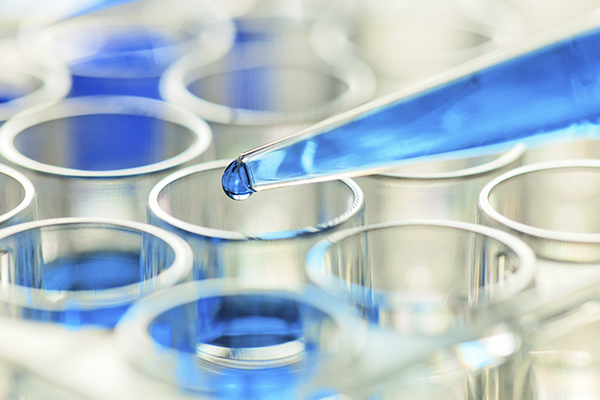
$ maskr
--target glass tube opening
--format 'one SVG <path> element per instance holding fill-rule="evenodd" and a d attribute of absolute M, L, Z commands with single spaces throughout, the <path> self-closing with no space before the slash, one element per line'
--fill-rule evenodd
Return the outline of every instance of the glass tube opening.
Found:
<path fill-rule="evenodd" d="M 148 292 L 172 285 L 187 278 L 191 269 L 191 252 L 182 240 L 159 229 L 139 223 L 77 219 L 57 219 L 31 222 L 5 229 L 0 235 L 0 284 L 4 290 L 1 301 L 3 313 L 20 318 L 76 326 L 91 324 L 109 328 L 114 326 L 132 302 Z"/>
<path fill-rule="evenodd" d="M 500 176 L 488 183 L 480 193 L 478 207 L 478 218 L 481 223 L 502 229 L 525 240 L 541 258 L 553 261 L 573 263 L 596 263 L 600 258 L 600 218 L 596 210 L 596 204 L 600 199 L 600 192 L 597 187 L 600 177 L 600 162 L 596 160 L 564 160 L 523 166 Z M 563 273 L 570 271 L 563 268 Z"/>
<path fill-rule="evenodd" d="M 361 309 L 365 317 L 376 324 L 393 328 L 399 332 L 438 335 L 464 328 L 476 312 L 491 303 L 506 299 L 531 285 L 535 266 L 535 258 L 532 251 L 521 241 L 502 232 L 472 224 L 446 221 L 408 221 L 404 222 L 380 224 L 339 232 L 314 246 L 307 257 L 309 277 L 320 287 L 350 301 Z"/>
<path fill-rule="evenodd" d="M 199 54 L 190 54 L 172 65 L 161 80 L 161 92 L 164 98 L 177 104 L 185 105 L 191 110 L 212 123 L 243 125 L 270 125 L 314 122 L 370 99 L 374 89 L 374 79 L 370 70 L 357 60 L 350 59 L 341 67 L 329 64 L 317 57 L 312 49 L 305 49 L 302 45 L 296 52 L 283 42 L 276 45 L 261 41 L 241 44 L 235 47 L 223 58 L 215 62 L 208 61 Z"/>
<path fill-rule="evenodd" d="M 133 306 L 117 328 L 117 341 L 129 360 L 152 376 L 180 387 L 215 394 L 220 398 L 237 395 L 246 398 L 293 398 L 293 394 L 304 381 L 315 378 L 316 373 L 327 373 L 345 365 L 363 348 L 366 331 L 364 323 L 345 305 L 313 288 L 300 292 L 274 290 L 240 289 L 229 279 L 189 282 L 149 297 Z"/>
<path fill-rule="evenodd" d="M 22 174 L 4 165 L 0 165 L 0 226 L 5 226 L 11 223 L 12 218 L 31 209 L 30 215 L 24 216 L 18 220 L 13 223 L 24 222 L 35 217 L 35 190 L 32 183 Z"/>
<path fill-rule="evenodd" d="M 150 325 L 150 333 L 157 342 L 164 346 L 174 347 L 178 350 L 196 354 L 199 359 L 209 363 L 245 369 L 270 367 L 288 365 L 301 361 L 307 352 L 314 351 L 321 339 L 315 341 L 306 330 L 306 319 L 310 318 L 310 324 L 317 324 L 318 328 L 313 326 L 310 330 L 334 329 L 334 321 L 322 312 L 312 307 L 293 301 L 260 294 L 246 294 L 204 298 L 193 304 L 178 307 L 158 316 Z M 191 328 L 181 321 L 185 315 L 195 315 L 197 319 L 194 324 L 195 336 L 183 335 L 181 330 Z M 175 337 L 185 337 L 193 342 L 178 342 Z"/>
<path fill-rule="evenodd" d="M 227 165 L 227 161 L 218 161 L 188 168 L 172 175 L 158 184 L 151 193 L 149 203 L 151 212 L 163 221 L 186 231 L 210 236 L 234 239 L 285 239 L 304 234 L 312 234 L 336 226 L 359 215 L 364 207 L 364 200 L 358 187 L 352 180 L 343 180 L 304 185 L 257 193 L 251 198 L 243 202 L 233 202 L 219 190 L 206 190 L 219 187 L 223 171 Z"/>
<path fill-rule="evenodd" d="M 6 41 L 0 41 L 0 51 L 2 55 L 0 62 L 0 122 L 3 122 L 19 112 L 42 103 L 62 99 L 67 95 L 71 87 L 71 79 L 68 69 L 62 65 L 51 65 L 42 59 L 30 59 L 13 43 Z"/>
<path fill-rule="evenodd" d="M 48 104 L 19 116 L 3 126 L 0 135 L 4 145 L 3 154 L 9 161 L 26 168 L 59 175 L 101 177 L 134 175 L 165 170 L 192 160 L 204 152 L 211 141 L 210 128 L 201 119 L 166 103 L 146 98 L 123 96 L 93 96 L 65 100 L 58 103 Z"/>
<path fill-rule="evenodd" d="M 188 84 L 187 89 L 192 95 L 209 102 L 236 109 L 277 112 L 290 112 L 307 111 L 332 101 L 340 96 L 348 90 L 348 85 L 339 78 L 314 69 L 290 66 L 263 66 L 265 67 L 248 68 L 235 71 L 228 71 L 200 78 Z"/>
<path fill-rule="evenodd" d="M 556 164 L 540 164 L 522 169 L 498 179 L 488 192 L 487 198 L 492 209 L 502 216 L 515 222 L 537 228 L 554 231 L 573 233 L 600 233 L 600 215 L 597 211 L 597 205 L 600 201 L 600 162 L 592 163 L 587 165 L 574 162 L 572 166 Z"/>

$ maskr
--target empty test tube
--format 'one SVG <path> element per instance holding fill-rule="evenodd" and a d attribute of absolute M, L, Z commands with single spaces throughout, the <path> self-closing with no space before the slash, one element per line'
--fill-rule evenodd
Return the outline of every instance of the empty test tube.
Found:
<path fill-rule="evenodd" d="M 202 160 L 211 140 L 210 129 L 206 123 L 192 114 L 168 103 L 148 98 L 123 96 L 91 96 L 67 99 L 28 110 L 12 119 L 0 128 L 0 154 L 32 180 L 38 193 L 39 218 L 92 216 L 145 221 L 145 204 L 149 191 L 160 179 L 179 168 Z"/>
<path fill-rule="evenodd" d="M 520 166 L 525 148 L 523 144 L 518 144 L 509 151 L 491 155 L 417 164 L 393 169 L 385 173 L 354 178 L 364 193 L 367 206 L 367 220 L 369 224 L 414 219 L 436 219 L 455 220 L 473 223 L 477 221 L 477 204 L 479 192 L 490 179 L 514 168 Z"/>
<path fill-rule="evenodd" d="M 195 9 L 185 9 L 180 1 L 136 1 L 121 6 L 70 18 L 56 23 L 50 20 L 48 28 L 35 20 L 25 20 L 22 35 L 22 47 L 35 57 L 49 60 L 55 64 L 65 64 L 70 70 L 73 80 L 70 96 L 83 96 L 105 94 L 140 96 L 159 98 L 158 83 L 161 75 L 171 63 L 190 52 L 199 51 L 203 57 L 212 58 L 224 55 L 233 44 L 235 28 L 230 18 L 215 5 L 204 1 L 197 2 Z"/>
<path fill-rule="evenodd" d="M 119 220 L 66 218 L 62 219 L 48 219 L 20 224 L 0 230 L 0 271 L 2 290 L 0 296 L 0 311 L 3 315 L 21 319 L 57 323 L 74 328 L 89 325 L 112 328 L 133 301 L 150 292 L 173 285 L 189 278 L 191 270 L 191 251 L 188 245 L 180 238 L 155 227 L 140 223 Z"/>
<path fill-rule="evenodd" d="M 307 282 L 304 266 L 306 254 L 312 245 L 332 232 L 364 224 L 364 200 L 359 187 L 351 180 L 341 180 L 296 187 L 269 193 L 247 202 L 232 202 L 217 189 L 228 160 L 222 160 L 196 165 L 176 172 L 160 181 L 151 191 L 148 201 L 148 222 L 182 236 L 191 246 L 195 254 L 194 275 L 195 279 L 214 278 L 236 278 L 241 286 L 268 288 L 287 288 L 301 286 Z"/>
<path fill-rule="evenodd" d="M 252 41 L 237 43 L 226 56 L 215 61 L 206 58 L 200 53 L 193 53 L 174 63 L 165 73 L 161 81 L 161 92 L 164 99 L 186 108 L 208 121 L 213 131 L 215 152 L 218 159 L 235 157 L 242 151 L 285 136 L 329 116 L 350 108 L 370 99 L 374 89 L 374 81 L 370 69 L 357 59 L 347 55 L 334 64 L 316 54 L 306 39 L 300 35 L 300 39 L 287 41 L 277 37 L 271 40 L 256 39 Z"/>
<path fill-rule="evenodd" d="M 597 211 L 597 203 L 600 199 L 600 191 L 596 183 L 600 178 L 600 162 L 596 160 L 565 160 L 524 166 L 504 174 L 489 182 L 480 194 L 478 209 L 479 223 L 506 231 L 528 243 L 538 257 L 538 269 L 536 275 L 536 284 L 543 286 L 551 286 L 582 269 L 593 267 L 600 262 L 600 215 Z"/>
<path fill-rule="evenodd" d="M 307 257 L 308 274 L 312 281 L 321 288 L 355 305 L 364 317 L 379 329 L 392 330 L 405 337 L 428 338 L 450 336 L 459 332 L 472 332 L 493 304 L 510 298 L 533 285 L 535 270 L 535 255 L 522 241 L 501 231 L 463 222 L 433 221 L 408 221 L 371 225 L 350 229 L 333 234 L 313 247 Z M 495 376 L 505 370 L 512 371 L 518 359 L 503 360 L 503 356 L 521 356 L 516 352 L 518 339 L 509 333 L 491 347 L 500 345 L 497 362 L 488 354 L 469 365 L 456 363 L 444 373 L 461 381 L 454 396 L 459 399 L 468 399 L 474 392 L 479 399 L 499 384 Z M 432 369 L 430 374 L 421 376 L 424 385 L 442 378 Z M 500 356 L 501 343 L 506 339 L 513 345 L 507 354 Z M 500 392 L 504 395 L 511 393 L 512 385 L 504 380 Z M 483 342 L 471 345 L 484 347 Z M 487 382 L 485 376 L 493 377 Z"/>

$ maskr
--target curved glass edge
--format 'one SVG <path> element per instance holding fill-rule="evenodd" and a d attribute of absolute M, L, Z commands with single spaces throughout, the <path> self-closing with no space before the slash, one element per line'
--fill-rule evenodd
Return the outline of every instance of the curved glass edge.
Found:
<path fill-rule="evenodd" d="M 212 131 L 206 122 L 192 113 L 175 105 L 162 101 L 143 97 L 110 95 L 97 95 L 73 98 L 43 104 L 26 110 L 16 115 L 0 127 L 0 154 L 11 163 L 20 167 L 48 174 L 84 178 L 115 178 L 159 172 L 171 169 L 195 159 L 207 150 L 212 140 Z M 33 160 L 20 153 L 14 145 L 14 139 L 21 132 L 32 126 L 40 124 L 46 121 L 90 114 L 125 114 L 148 116 L 167 121 L 187 128 L 194 135 L 194 140 L 190 147 L 179 154 L 166 160 L 139 167 L 104 171 L 82 170 L 54 166 Z"/>
<path fill-rule="evenodd" d="M 466 222 L 437 220 L 409 220 L 405 221 L 382 223 L 343 230 L 335 233 L 315 244 L 308 253 L 306 260 L 307 272 L 311 281 L 325 291 L 342 298 L 347 298 L 351 293 L 349 300 L 354 304 L 369 308 L 375 303 L 382 307 L 393 307 L 393 304 L 386 304 L 386 300 L 380 304 L 377 299 L 396 298 L 391 291 L 376 290 L 369 287 L 347 282 L 331 273 L 326 267 L 327 252 L 334 248 L 336 244 L 348 238 L 375 230 L 398 229 L 405 227 L 418 226 L 446 228 L 455 229 L 473 233 L 494 239 L 505 245 L 514 251 L 519 261 L 519 269 L 510 285 L 503 294 L 498 296 L 495 300 L 500 301 L 511 297 L 530 286 L 533 280 L 536 268 L 536 259 L 535 255 L 525 242 L 500 230 Z"/>
<path fill-rule="evenodd" d="M 511 219 L 501 214 L 494 209 L 489 199 L 492 192 L 500 185 L 512 179 L 527 175 L 529 173 L 558 171 L 572 169 L 597 169 L 600 173 L 600 160 L 564 160 L 545 162 L 522 166 L 506 172 L 487 183 L 479 194 L 478 205 L 478 218 L 481 223 L 507 232 L 519 238 L 525 242 L 535 251 L 538 256 L 566 262 L 597 262 L 600 251 L 600 233 L 580 233 L 559 231 L 540 228 L 522 223 Z"/>
<path fill-rule="evenodd" d="M 113 328 L 118 320 L 133 302 L 149 293 L 173 286 L 180 282 L 187 281 L 191 276 L 193 257 L 191 248 L 183 239 L 162 229 L 144 223 L 96 218 L 59 218 L 27 222 L 5 228 L 0 230 L 0 253 L 9 254 L 13 249 L 6 241 L 16 234 L 24 234 L 41 229 L 57 229 L 81 226 L 87 229 L 98 229 L 121 230 L 139 235 L 141 239 L 140 258 L 158 256 L 153 254 L 151 249 L 146 249 L 152 239 L 157 239 L 173 250 L 173 257 L 168 267 L 150 280 L 115 288 L 105 289 L 100 291 L 88 290 L 69 291 L 47 290 L 31 287 L 25 287 L 15 284 L 3 285 L 0 294 L 0 315 L 12 318 L 25 319 L 42 322 L 53 322 L 73 327 L 85 325 L 94 325 L 107 328 Z M 33 242 L 40 238 L 32 238 Z"/>
<path fill-rule="evenodd" d="M 210 393 L 215 390 L 215 382 L 207 382 L 206 377 L 215 372 L 200 363 L 197 353 L 186 353 L 160 344 L 153 339 L 148 327 L 156 317 L 179 306 L 209 298 L 243 295 L 257 295 L 294 302 L 312 307 L 334 321 L 336 326 L 335 341 L 326 340 L 320 344 L 335 343 L 334 348 L 326 347 L 320 350 L 327 352 L 329 356 L 323 358 L 319 356 L 309 364 L 319 372 L 317 374 L 309 372 L 305 364 L 290 368 L 262 367 L 246 369 L 232 369 L 225 375 L 236 377 L 243 381 L 253 375 L 261 385 L 261 373 L 275 374 L 285 381 L 290 381 L 290 387 L 304 386 L 318 375 L 327 374 L 351 364 L 365 344 L 367 337 L 366 326 L 353 309 L 313 287 L 306 287 L 301 290 L 291 291 L 249 289 L 239 288 L 233 280 L 221 279 L 190 282 L 178 286 L 146 297 L 133 306 L 122 319 L 116 329 L 117 342 L 121 351 L 131 363 L 151 376 L 175 386 L 198 392 Z"/>

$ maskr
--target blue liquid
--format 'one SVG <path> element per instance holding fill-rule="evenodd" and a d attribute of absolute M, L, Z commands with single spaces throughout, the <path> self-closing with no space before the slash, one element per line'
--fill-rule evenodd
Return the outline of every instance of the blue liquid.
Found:
<path fill-rule="evenodd" d="M 243 163 L 238 160 L 234 160 L 225 170 L 222 179 L 222 186 L 225 193 L 231 198 L 235 200 L 244 200 L 250 197 L 254 191 L 251 187 L 249 175 Z"/>
<path fill-rule="evenodd" d="M 139 257 L 121 257 L 99 256 L 90 259 L 72 260 L 65 261 L 63 260 L 56 261 L 45 266 L 44 277 L 44 289 L 49 290 L 78 291 L 85 290 L 101 290 L 115 288 L 139 282 L 140 276 Z"/>
<path fill-rule="evenodd" d="M 296 398 L 299 381 L 304 377 L 312 375 L 317 368 L 316 361 L 317 347 L 312 343 L 305 343 L 304 359 L 293 364 L 280 366 L 265 366 L 246 369 L 217 364 L 200 363 L 197 353 L 197 345 L 207 344 L 235 349 L 273 346 L 306 339 L 305 329 L 316 329 L 306 319 L 317 321 L 324 316 L 320 311 L 288 300 L 258 295 L 237 295 L 235 296 L 203 298 L 195 302 L 174 308 L 156 317 L 149 328 L 150 334 L 157 343 L 193 355 L 194 362 L 190 363 L 190 357 L 181 357 L 177 372 L 178 378 L 182 387 L 199 386 L 221 399 L 269 400 Z"/>
<path fill-rule="evenodd" d="M 68 119 L 71 137 L 69 145 L 73 148 L 68 153 L 73 155 L 68 167 L 83 170 L 104 171 L 131 168 L 152 164 L 161 160 L 163 146 L 159 141 L 167 136 L 160 133 L 165 127 L 163 122 L 154 118 L 137 115 L 111 114 L 101 114 L 72 117 Z"/>
<path fill-rule="evenodd" d="M 77 260 L 58 260 L 44 266 L 42 273 L 43 288 L 47 290 L 76 291 L 88 290 L 92 291 L 112 289 L 135 283 L 140 282 L 140 275 L 139 256 L 127 255 L 107 255 L 103 254 L 84 258 Z M 38 321 L 50 322 L 62 324 L 71 329 L 76 329 L 85 325 L 93 325 L 108 328 L 113 328 L 131 304 L 82 309 L 74 301 L 66 310 L 56 311 L 41 310 L 33 308 L 24 308 L 21 312 L 22 318 Z"/>
<path fill-rule="evenodd" d="M 176 58 L 175 53 L 172 60 L 164 59 L 166 54 L 157 54 L 158 48 L 165 52 L 164 48 L 175 44 L 172 39 L 161 34 L 144 29 L 140 27 L 141 29 L 113 34 L 99 32 L 103 40 L 103 45 L 97 53 L 86 59 L 70 65 L 72 76 L 72 86 L 69 97 L 105 94 L 139 96 L 160 99 L 159 88 L 159 81 L 162 73 L 171 61 Z M 89 34 L 92 40 L 95 36 L 93 29 Z"/>
<path fill-rule="evenodd" d="M 351 175 L 362 170 L 392 166 L 402 160 L 426 156 L 525 141 L 534 144 L 549 136 L 572 137 L 597 136 L 600 110 L 600 33 L 596 30 L 554 44 L 487 68 L 448 83 L 361 114 L 341 125 L 332 125 L 307 137 L 293 139 L 281 145 L 246 156 L 242 165 L 237 160 L 225 171 L 222 182 L 225 193 L 237 200 L 246 198 L 260 186 L 319 178 L 339 174 Z"/>
<path fill-rule="evenodd" d="M 162 314 L 156 318 L 150 328 L 151 336 L 161 345 L 174 348 L 181 351 L 195 353 L 197 345 L 201 343 L 234 348 L 245 348 L 269 346 L 277 345 L 302 338 L 302 319 L 299 305 L 289 301 L 275 299 L 265 296 L 244 295 L 219 298 L 215 297 L 202 299 L 193 304 L 178 307 Z"/>

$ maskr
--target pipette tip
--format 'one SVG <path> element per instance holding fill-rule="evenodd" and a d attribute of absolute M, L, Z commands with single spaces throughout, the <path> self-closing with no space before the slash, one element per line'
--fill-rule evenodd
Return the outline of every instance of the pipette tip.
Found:
<path fill-rule="evenodd" d="M 222 186 L 225 193 L 231 199 L 240 201 L 248 198 L 256 191 L 251 188 L 248 172 L 242 160 L 238 158 L 230 163 L 225 170 L 222 177 Z"/>

